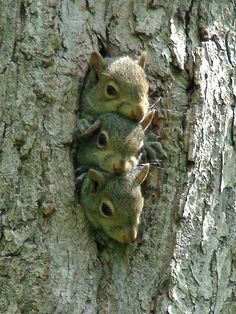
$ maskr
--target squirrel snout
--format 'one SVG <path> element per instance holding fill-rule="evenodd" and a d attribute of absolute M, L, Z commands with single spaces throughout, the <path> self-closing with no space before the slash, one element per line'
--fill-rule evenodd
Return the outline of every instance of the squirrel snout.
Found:
<path fill-rule="evenodd" d="M 138 121 L 142 120 L 145 115 L 146 115 L 147 111 L 146 106 L 144 104 L 140 104 L 142 105 L 136 106 L 134 107 L 132 111 L 132 114 L 133 118 L 138 120 Z"/>
<path fill-rule="evenodd" d="M 137 236 L 137 230 L 133 229 L 135 230 L 131 229 L 133 230 L 130 230 L 123 234 L 122 238 L 123 242 L 122 240 L 123 243 L 131 242 L 135 240 Z"/>
<path fill-rule="evenodd" d="M 111 237 L 117 241 L 122 243 L 126 243 L 131 242 L 135 240 L 137 236 L 137 228 L 130 228 L 126 229 L 120 230 L 117 232 L 112 232 Z"/>
<path fill-rule="evenodd" d="M 113 171 L 115 175 L 119 176 L 123 174 L 129 170 L 129 166 L 127 162 L 126 161 L 121 159 L 122 160 L 115 160 L 113 163 Z"/>

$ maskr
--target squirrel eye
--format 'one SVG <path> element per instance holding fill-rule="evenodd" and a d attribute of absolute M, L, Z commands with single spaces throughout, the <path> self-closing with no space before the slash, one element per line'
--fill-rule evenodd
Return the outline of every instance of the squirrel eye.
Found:
<path fill-rule="evenodd" d="M 108 144 L 107 135 L 105 132 L 101 132 L 98 136 L 97 141 L 97 145 L 99 148 L 103 148 L 104 147 Z"/>
<path fill-rule="evenodd" d="M 113 87 L 115 86 L 113 86 L 109 84 L 110 85 L 107 85 L 106 91 L 107 95 L 112 96 L 116 96 L 118 93 L 116 89 Z"/>
<path fill-rule="evenodd" d="M 101 211 L 104 216 L 107 217 L 111 217 L 113 214 L 112 210 L 109 205 L 103 202 L 101 207 Z"/>

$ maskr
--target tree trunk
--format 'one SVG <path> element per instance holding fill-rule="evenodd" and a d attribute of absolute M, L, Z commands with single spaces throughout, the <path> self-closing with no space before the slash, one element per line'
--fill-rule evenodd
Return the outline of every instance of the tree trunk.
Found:
<path fill-rule="evenodd" d="M 0 177 L 0 237 L 0 313 L 100 313 L 105 314 L 128 313 L 213 313 L 236 314 L 236 217 L 236 151 L 235 66 L 236 62 L 235 39 L 235 1 L 139 0 L 96 1 L 48 0 L 0 0 Z M 88 58 L 92 50 L 99 50 L 105 55 L 117 56 L 128 54 L 135 58 L 143 49 L 148 52 L 148 77 L 150 84 L 150 101 L 157 110 L 154 128 L 169 156 L 161 162 L 161 167 L 152 167 L 145 189 L 145 204 L 138 238 L 133 244 L 123 245 L 112 240 L 105 246 L 99 245 L 76 199 L 74 188 L 74 169 L 70 154 L 75 133 L 79 96 L 88 67 Z"/>

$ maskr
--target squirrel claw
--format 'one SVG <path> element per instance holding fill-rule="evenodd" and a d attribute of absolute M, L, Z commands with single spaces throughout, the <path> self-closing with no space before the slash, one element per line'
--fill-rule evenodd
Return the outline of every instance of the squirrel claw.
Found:
<path fill-rule="evenodd" d="M 83 182 L 86 174 L 88 170 L 88 168 L 81 166 L 75 170 L 75 187 L 77 192 L 80 193 Z"/>
<path fill-rule="evenodd" d="M 158 165 L 160 164 L 159 162 L 161 158 L 167 158 L 167 154 L 165 150 L 163 149 L 162 145 L 159 141 L 159 140 L 158 136 L 151 132 L 146 136 L 146 142 L 145 140 L 141 158 L 141 162 L 149 162 L 150 164 L 155 163 Z"/>
<path fill-rule="evenodd" d="M 94 120 L 96 121 L 84 119 L 80 119 L 78 123 L 78 137 L 81 138 L 88 138 L 90 136 L 100 127 L 101 123 L 99 120 Z"/>

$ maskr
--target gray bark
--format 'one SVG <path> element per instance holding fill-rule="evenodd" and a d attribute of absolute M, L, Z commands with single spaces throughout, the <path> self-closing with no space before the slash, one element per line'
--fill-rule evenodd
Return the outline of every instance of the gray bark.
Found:
<path fill-rule="evenodd" d="M 235 39 L 235 18 L 236 2 L 232 0 L 126 1 L 60 0 L 0 0 L 0 208 L 1 212 L 0 271 L 0 313 L 172 313 L 215 313 L 236 314 L 236 241 L 236 175 L 235 68 L 236 62 Z M 89 54 L 94 49 L 99 49 L 111 56 L 128 54 L 135 57 L 144 49 L 149 53 L 148 76 L 150 83 L 150 100 L 158 110 L 154 128 L 169 156 L 159 168 L 153 167 L 145 191 L 145 204 L 138 239 L 133 244 L 123 245 L 112 241 L 106 246 L 97 245 L 96 238 L 76 200 L 74 189 L 74 169 L 70 154 L 76 127 L 78 99 L 86 73 Z"/>

